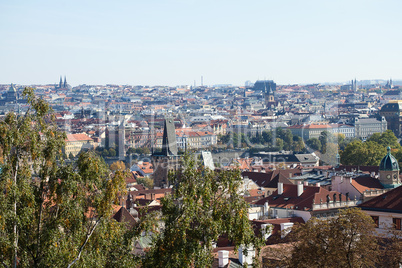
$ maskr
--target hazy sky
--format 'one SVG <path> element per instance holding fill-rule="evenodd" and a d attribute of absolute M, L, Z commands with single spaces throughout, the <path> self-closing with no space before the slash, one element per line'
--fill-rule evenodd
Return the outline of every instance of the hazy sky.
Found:
<path fill-rule="evenodd" d="M 402 1 L 375 0 L 302 0 L 251 0 L 247 1 L 225 0 L 154 0 L 100 1 L 72 0 L 64 1 L 0 0 L 0 83 L 41 84 L 58 82 L 60 75 L 66 75 L 70 85 L 87 84 L 176 85 L 200 83 L 201 74 L 206 85 L 229 83 L 242 86 L 246 80 L 273 79 L 279 84 L 342 81 L 353 79 L 402 79 Z"/>

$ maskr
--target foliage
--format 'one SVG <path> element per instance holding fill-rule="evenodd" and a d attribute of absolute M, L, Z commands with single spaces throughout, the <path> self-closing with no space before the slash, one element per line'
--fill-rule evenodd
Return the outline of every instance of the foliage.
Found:
<path fill-rule="evenodd" d="M 153 189 L 154 185 L 154 181 L 149 177 L 139 177 L 136 179 L 137 183 L 137 184 L 141 184 L 145 186 L 145 187 L 149 189 Z"/>
<path fill-rule="evenodd" d="M 308 139 L 306 143 L 310 148 L 314 150 L 321 151 L 322 146 L 320 140 L 317 138 L 311 138 L 309 139 Z"/>
<path fill-rule="evenodd" d="M 399 149 L 400 147 L 400 145 L 397 138 L 391 130 L 388 130 L 382 133 L 375 133 L 366 140 L 375 142 L 380 145 L 386 148 L 386 147 L 390 146 L 393 149 Z"/>
<path fill-rule="evenodd" d="M 125 187 L 123 171 L 118 171 L 112 176 L 106 164 L 92 152 L 84 152 L 80 154 L 77 162 L 71 165 L 64 165 L 62 149 L 64 145 L 65 134 L 57 131 L 47 103 L 36 96 L 31 88 L 25 88 L 24 93 L 30 106 L 27 112 L 21 116 L 9 112 L 0 124 L 0 153 L 3 160 L 0 181 L 0 249 L 0 259 L 5 267 L 17 266 L 24 267 L 64 267 L 76 264 L 82 266 L 102 266 L 121 258 L 124 267 L 133 265 L 134 258 L 126 258 L 131 249 L 130 239 L 124 235 L 127 228 L 111 219 L 112 206 L 121 191 Z"/>
<path fill-rule="evenodd" d="M 235 148 L 243 148 L 250 147 L 256 149 L 251 151 L 272 151 L 291 150 L 297 152 L 305 152 L 305 146 L 302 138 L 297 136 L 293 136 L 290 130 L 284 130 L 280 127 L 273 131 L 264 131 L 260 134 L 258 131 L 255 135 L 250 134 L 246 136 L 244 133 L 240 133 L 230 132 L 223 136 L 219 136 L 219 141 L 224 144 L 226 144 L 230 147 Z"/>
<path fill-rule="evenodd" d="M 344 165 L 353 165 L 368 166 L 372 165 L 374 166 L 378 166 L 382 158 L 386 155 L 386 148 L 373 141 L 369 141 L 363 142 L 360 140 L 354 140 L 346 146 L 345 150 L 341 152 L 340 156 L 341 158 L 341 163 Z"/>
<path fill-rule="evenodd" d="M 117 161 L 113 162 L 110 166 L 110 170 L 114 172 L 119 171 L 117 170 L 124 171 L 126 170 L 126 166 L 124 162 L 122 161 Z"/>
<path fill-rule="evenodd" d="M 144 267 L 211 267 L 212 261 L 211 251 L 213 243 L 217 241 L 224 234 L 236 247 L 242 244 L 253 245 L 259 250 L 263 240 L 256 237 L 248 219 L 248 206 L 244 199 L 238 194 L 242 183 L 239 170 L 219 171 L 215 172 L 205 168 L 188 155 L 184 155 L 182 169 L 169 176 L 170 182 L 173 186 L 172 194 L 162 199 L 162 220 L 164 228 L 155 239 L 154 244 L 144 262 Z"/>
<path fill-rule="evenodd" d="M 141 148 L 130 148 L 127 150 L 127 154 L 134 154 L 147 155 L 151 153 L 149 148 L 147 147 L 143 147 Z"/>
<path fill-rule="evenodd" d="M 294 240 L 293 247 L 292 256 L 289 261 L 289 267 L 374 267 L 377 260 L 378 252 L 378 245 L 375 233 L 374 224 L 370 216 L 359 209 L 355 208 L 348 208 L 340 211 L 337 217 L 325 219 L 312 218 L 307 223 L 294 227 L 291 234 Z"/>

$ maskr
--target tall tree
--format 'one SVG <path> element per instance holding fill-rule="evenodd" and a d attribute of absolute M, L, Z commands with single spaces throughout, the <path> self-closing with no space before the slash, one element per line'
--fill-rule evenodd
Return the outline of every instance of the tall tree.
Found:
<path fill-rule="evenodd" d="M 239 193 L 241 189 L 241 178 L 239 170 L 218 171 L 214 172 L 198 163 L 188 155 L 184 155 L 183 166 L 177 173 L 170 174 L 169 179 L 173 187 L 172 194 L 162 199 L 162 214 L 161 218 L 163 229 L 156 237 L 154 245 L 144 261 L 144 267 L 210 267 L 213 261 L 211 254 L 213 243 L 218 241 L 220 236 L 225 235 L 235 245 L 254 245 L 257 249 L 261 247 L 262 239 L 256 237 L 248 219 L 248 205 Z"/>
<path fill-rule="evenodd" d="M 123 234 L 127 228 L 111 219 L 112 206 L 121 190 L 125 188 L 123 171 L 117 170 L 113 176 L 104 162 L 92 152 L 81 153 L 77 163 L 68 166 L 63 163 L 63 152 L 65 134 L 57 131 L 48 104 L 36 96 L 31 88 L 25 88 L 23 95 L 28 98 L 29 109 L 21 115 L 10 112 L 0 124 L 0 160 L 2 158 L 0 180 L 0 259 L 4 267 L 63 267 L 75 265 L 88 266 L 96 263 L 101 266 L 113 261 L 112 252 L 125 260 L 130 250 L 130 244 Z M 127 264 L 133 261 L 127 260 Z"/>

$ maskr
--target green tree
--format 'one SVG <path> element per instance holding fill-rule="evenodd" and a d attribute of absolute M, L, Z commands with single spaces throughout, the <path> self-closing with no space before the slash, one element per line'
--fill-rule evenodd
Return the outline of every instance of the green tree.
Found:
<path fill-rule="evenodd" d="M 354 140 L 346 146 L 345 150 L 341 152 L 340 157 L 341 155 L 341 163 L 345 165 L 379 165 L 380 161 L 384 157 L 386 153 L 386 149 L 382 146 L 372 141 L 363 142 L 360 140 Z"/>
<path fill-rule="evenodd" d="M 126 227 L 111 219 L 112 206 L 121 191 L 125 188 L 124 175 L 120 170 L 112 176 L 106 164 L 92 152 L 81 153 L 77 162 L 71 165 L 64 165 L 62 149 L 64 146 L 65 134 L 57 131 L 47 103 L 36 96 L 31 88 L 26 88 L 22 94 L 28 99 L 29 109 L 22 115 L 8 113 L 3 121 L 0 121 L 0 160 L 2 158 L 0 180 L 0 258 L 3 267 L 64 267 L 76 264 L 83 266 L 103 266 L 119 258 L 128 265 L 133 264 L 134 259 L 126 257 L 131 250 L 130 241 L 124 237 Z"/>
<path fill-rule="evenodd" d="M 111 157 L 115 157 L 116 155 L 116 150 L 114 148 L 110 148 L 109 151 L 109 156 Z"/>
<path fill-rule="evenodd" d="M 145 186 L 145 187 L 149 189 L 153 189 L 154 185 L 154 181 L 151 178 L 147 177 L 139 177 L 136 179 L 137 183 L 137 184 L 141 184 Z"/>
<path fill-rule="evenodd" d="M 320 140 L 317 138 L 312 138 L 308 139 L 306 143 L 307 143 L 307 144 L 311 149 L 321 151 L 322 146 Z"/>
<path fill-rule="evenodd" d="M 377 262 L 378 252 L 378 245 L 373 221 L 370 216 L 359 209 L 355 208 L 349 208 L 340 211 L 337 217 L 325 219 L 312 218 L 307 223 L 299 225 L 292 229 L 292 233 L 290 234 L 295 242 L 291 257 L 288 264 L 289 267 L 374 267 Z"/>
<path fill-rule="evenodd" d="M 74 155 L 70 152 L 69 157 L 70 160 L 73 160 L 74 159 Z"/>
<path fill-rule="evenodd" d="M 382 133 L 375 133 L 366 140 L 368 141 L 372 141 L 377 143 L 385 148 L 389 146 L 394 149 L 399 149 L 400 147 L 400 145 L 397 138 L 391 130 L 388 130 Z"/>
<path fill-rule="evenodd" d="M 262 239 L 256 237 L 248 219 L 248 206 L 244 199 L 239 194 L 241 187 L 241 176 L 238 170 L 221 171 L 215 172 L 205 168 L 188 155 L 184 155 L 183 168 L 176 173 L 169 176 L 170 183 L 174 186 L 172 194 L 162 199 L 162 214 L 161 218 L 164 227 L 160 234 L 156 236 L 154 245 L 151 249 L 144 262 L 144 267 L 211 267 L 213 258 L 211 254 L 214 241 L 218 241 L 220 236 L 225 235 L 235 245 L 254 245 L 258 250 L 262 244 Z"/>
<path fill-rule="evenodd" d="M 330 143 L 334 143 L 336 139 L 335 138 L 333 134 L 328 131 L 323 131 L 318 138 L 321 144 L 321 153 L 324 154 L 326 153 L 327 148 L 327 144 Z"/>

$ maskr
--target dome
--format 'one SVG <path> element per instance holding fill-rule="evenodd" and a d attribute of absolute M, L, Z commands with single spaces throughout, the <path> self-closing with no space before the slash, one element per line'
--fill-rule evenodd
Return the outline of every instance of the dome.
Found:
<path fill-rule="evenodd" d="M 389 146 L 387 149 L 388 152 L 386 156 L 381 160 L 379 168 L 380 171 L 399 171 L 399 167 L 398 162 L 395 157 L 391 155 L 391 149 Z"/>

